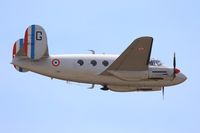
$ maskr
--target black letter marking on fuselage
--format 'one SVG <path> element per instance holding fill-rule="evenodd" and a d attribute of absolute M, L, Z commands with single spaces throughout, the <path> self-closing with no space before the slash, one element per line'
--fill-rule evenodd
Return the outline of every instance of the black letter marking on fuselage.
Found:
<path fill-rule="evenodd" d="M 36 31 L 36 40 L 42 40 L 42 31 Z"/>

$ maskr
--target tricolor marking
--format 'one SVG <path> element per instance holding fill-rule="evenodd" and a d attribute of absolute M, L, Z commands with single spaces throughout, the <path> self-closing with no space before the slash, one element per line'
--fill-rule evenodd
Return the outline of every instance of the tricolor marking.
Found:
<path fill-rule="evenodd" d="M 17 55 L 20 50 L 24 48 L 23 47 L 24 43 L 23 45 L 24 41 L 23 39 L 20 39 L 14 43 L 13 50 L 13 58 Z M 24 69 L 15 65 L 13 66 L 20 72 L 24 72 Z"/>
<path fill-rule="evenodd" d="M 31 59 L 34 59 L 35 55 L 34 57 L 35 53 L 35 25 L 32 25 L 31 28 Z"/>
<path fill-rule="evenodd" d="M 52 65 L 55 67 L 59 66 L 60 64 L 60 60 L 58 59 L 53 59 L 52 61 Z"/>

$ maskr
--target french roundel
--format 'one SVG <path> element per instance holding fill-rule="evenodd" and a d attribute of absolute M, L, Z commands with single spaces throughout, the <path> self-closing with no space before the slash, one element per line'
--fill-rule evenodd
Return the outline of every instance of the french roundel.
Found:
<path fill-rule="evenodd" d="M 60 60 L 58 59 L 53 59 L 52 61 L 52 65 L 56 67 L 60 65 Z"/>

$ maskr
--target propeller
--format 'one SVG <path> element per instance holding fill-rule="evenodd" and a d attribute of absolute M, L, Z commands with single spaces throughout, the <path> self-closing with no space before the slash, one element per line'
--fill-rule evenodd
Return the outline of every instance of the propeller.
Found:
<path fill-rule="evenodd" d="M 175 79 L 176 75 L 176 55 L 174 51 L 173 64 L 173 81 Z"/>
<path fill-rule="evenodd" d="M 164 89 L 164 85 L 162 88 L 162 95 L 164 101 L 164 95 L 165 93 Z"/>

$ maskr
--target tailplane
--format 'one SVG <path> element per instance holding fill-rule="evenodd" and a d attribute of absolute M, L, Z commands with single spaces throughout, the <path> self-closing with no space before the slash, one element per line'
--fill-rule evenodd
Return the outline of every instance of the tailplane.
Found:
<path fill-rule="evenodd" d="M 47 36 L 45 31 L 41 26 L 37 25 L 31 25 L 26 29 L 24 39 L 20 39 L 15 42 L 13 47 L 13 51 L 12 56 L 14 60 L 14 58 L 23 59 L 29 59 L 33 61 L 38 60 L 42 59 L 40 58 L 45 58 L 49 56 L 48 49 Z M 20 67 L 21 66 L 15 66 L 17 65 L 13 64 L 16 69 L 21 72 L 24 72 L 29 71 L 25 69 Z"/>

